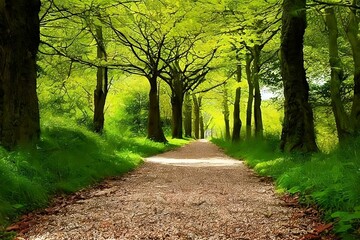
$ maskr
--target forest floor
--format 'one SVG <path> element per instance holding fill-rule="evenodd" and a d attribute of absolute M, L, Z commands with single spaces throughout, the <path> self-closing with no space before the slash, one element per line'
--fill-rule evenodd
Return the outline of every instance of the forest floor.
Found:
<path fill-rule="evenodd" d="M 176 150 L 162 154 L 146 159 L 144 164 L 136 170 L 121 177 L 109 179 L 92 188 L 83 190 L 70 196 L 56 198 L 52 206 L 46 209 L 23 216 L 20 222 L 13 225 L 8 229 L 18 230 L 17 239 L 131 239 L 234 239 L 251 240 L 262 239 L 266 240 L 277 239 L 335 239 L 330 236 L 321 236 L 320 232 L 324 232 L 331 226 L 321 223 L 318 217 L 318 213 L 311 207 L 303 208 L 298 205 L 296 199 L 285 196 L 281 197 L 276 194 L 274 187 L 269 179 L 258 177 L 240 161 L 228 157 L 215 145 L 206 141 L 197 141 Z"/>

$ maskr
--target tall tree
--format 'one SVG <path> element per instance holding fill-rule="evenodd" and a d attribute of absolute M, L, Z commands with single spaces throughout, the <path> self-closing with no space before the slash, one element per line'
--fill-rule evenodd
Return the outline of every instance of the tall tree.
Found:
<path fill-rule="evenodd" d="M 254 117 L 254 124 L 255 136 L 259 138 L 263 137 L 263 123 L 261 105 L 262 101 L 261 96 L 261 88 L 260 84 L 261 80 L 261 69 L 263 65 L 262 58 L 262 52 L 265 47 L 274 37 L 279 31 L 279 14 L 280 10 L 278 1 L 245 1 L 245 3 L 237 1 L 228 1 L 227 10 L 224 14 L 225 18 L 227 33 L 231 35 L 232 45 L 237 45 L 236 49 L 242 49 L 246 46 L 247 52 L 245 53 L 247 60 L 247 71 L 249 92 L 247 110 L 247 138 L 250 138 L 251 132 L 252 114 Z M 270 52 L 276 52 L 278 49 L 271 49 Z M 251 17 L 252 15 L 256 15 L 256 17 Z"/>
<path fill-rule="evenodd" d="M 70 69 L 67 79 L 50 80 L 55 89 L 58 84 L 54 84 L 56 81 L 61 82 L 61 88 L 65 89 L 67 98 L 70 98 L 71 103 L 75 108 L 69 108 L 76 113 L 76 108 L 80 109 L 82 113 L 82 118 L 88 119 L 88 109 L 92 110 L 92 127 L 95 132 L 101 133 L 104 127 L 104 123 L 105 119 L 104 112 L 107 95 L 110 87 L 108 76 L 109 68 L 106 63 L 108 59 L 108 52 L 105 50 L 112 41 L 105 42 L 104 38 L 111 37 L 111 32 L 101 24 L 102 14 L 106 15 L 106 10 L 114 6 L 109 6 L 110 2 L 97 2 L 93 1 L 90 5 L 87 1 L 78 2 L 51 0 L 43 4 L 43 14 L 41 18 L 41 43 L 40 53 L 49 58 L 57 55 L 61 58 L 55 57 L 63 64 L 65 59 L 70 61 Z M 82 85 L 77 87 L 86 93 L 74 96 L 70 93 L 77 90 L 73 89 L 66 86 L 73 84 L 74 78 L 70 78 L 71 71 L 75 77 L 77 72 L 71 70 L 82 69 L 96 69 L 96 88 L 92 91 L 94 84 Z M 96 43 L 96 52 L 94 46 L 94 39 Z M 86 95 L 91 100 L 87 101 Z"/>
<path fill-rule="evenodd" d="M 261 106 L 261 97 L 259 73 L 260 73 L 260 55 L 262 48 L 266 45 L 264 44 L 260 45 L 256 44 L 251 48 L 252 50 L 253 60 L 252 79 L 254 90 L 254 117 L 255 133 L 255 137 L 258 138 L 262 138 L 263 136 L 263 124 Z"/>
<path fill-rule="evenodd" d="M 205 131 L 205 129 L 204 122 L 202 109 L 203 105 L 203 98 L 200 94 L 198 97 L 198 105 L 199 109 L 198 107 L 199 113 L 199 137 L 200 139 L 204 139 Z"/>
<path fill-rule="evenodd" d="M 10 1 L 0 0 L 0 65 L 2 66 L 0 70 L 0 144 L 9 150 L 19 145 L 25 145 L 32 143 L 38 139 L 40 134 L 38 101 L 36 90 L 36 79 L 37 75 L 36 70 L 36 57 L 40 40 L 39 25 L 40 0 L 14 0 Z"/>
<path fill-rule="evenodd" d="M 203 139 L 205 138 L 205 127 L 203 114 L 201 110 L 201 107 L 200 108 L 200 138 Z M 201 104 L 199 105 L 201 106 Z"/>
<path fill-rule="evenodd" d="M 225 128 L 225 138 L 226 140 L 230 140 L 231 139 L 230 130 L 230 118 L 229 102 L 228 104 L 229 98 L 228 89 L 226 84 L 224 84 L 223 95 L 223 113 Z"/>
<path fill-rule="evenodd" d="M 195 139 L 199 139 L 200 137 L 200 108 L 201 96 L 198 96 L 195 94 L 192 95 L 193 101 L 193 108 L 194 112 L 193 127 L 194 135 Z"/>
<path fill-rule="evenodd" d="M 174 61 L 168 65 L 168 71 L 163 72 L 167 74 L 161 74 L 160 76 L 169 86 L 171 90 L 172 119 L 172 138 L 182 138 L 183 135 L 182 112 L 184 97 L 185 94 L 190 91 L 194 91 L 200 84 L 204 82 L 206 76 L 210 70 L 208 66 L 214 57 L 216 50 L 210 50 L 210 52 L 202 56 L 192 53 L 191 49 L 186 49 L 184 53 L 179 53 L 179 51 L 175 51 Z"/>
<path fill-rule="evenodd" d="M 152 140 L 158 142 L 167 142 L 161 124 L 158 84 L 159 78 L 167 65 L 166 63 L 172 62 L 170 54 L 164 56 L 164 51 L 168 40 L 167 35 L 170 33 L 165 29 L 161 29 L 157 27 L 158 22 L 150 22 L 148 18 L 151 14 L 152 9 L 148 10 L 149 6 L 143 6 L 146 12 L 142 13 L 128 9 L 125 11 L 128 16 L 127 28 L 123 29 L 123 23 L 118 19 L 109 18 L 107 24 L 113 31 L 116 35 L 118 42 L 127 49 L 129 55 L 121 55 L 120 58 L 124 62 L 116 65 L 122 67 L 124 71 L 146 77 L 150 85 L 149 100 L 148 130 L 147 137 Z"/>
<path fill-rule="evenodd" d="M 253 59 L 252 55 L 249 53 L 247 54 L 246 55 L 246 64 L 245 69 L 246 67 L 246 75 L 248 87 L 248 96 L 246 114 L 246 138 L 247 140 L 251 138 L 252 132 L 252 109 L 254 97 L 254 87 L 252 79 L 251 63 L 252 63 Z"/>
<path fill-rule="evenodd" d="M 329 61 L 331 69 L 330 89 L 332 110 L 333 110 L 338 136 L 339 141 L 342 142 L 346 140 L 352 133 L 352 131 L 349 117 L 345 109 L 344 105 L 342 101 L 341 92 L 341 84 L 344 79 L 344 70 L 343 65 L 341 59 L 339 55 L 338 38 L 338 25 L 334 9 L 334 7 L 329 7 L 325 9 L 325 22 L 328 30 L 329 46 Z"/>
<path fill-rule="evenodd" d="M 249 128 L 249 137 L 251 134 L 251 110 L 252 104 L 254 104 L 253 109 L 254 117 L 254 121 L 255 137 L 261 139 L 263 136 L 263 123 L 261 106 L 262 100 L 261 96 L 260 79 L 260 75 L 261 69 L 265 63 L 272 59 L 277 54 L 271 54 L 270 58 L 265 60 L 261 61 L 261 54 L 264 48 L 274 37 L 278 32 L 280 28 L 276 28 L 267 32 L 268 36 L 260 38 L 256 44 L 250 46 L 244 42 L 244 44 L 250 53 L 251 57 L 248 56 L 247 63 L 249 68 L 247 73 L 248 77 L 249 98 L 248 101 L 248 110 L 247 110 L 249 121 L 248 120 Z M 272 27 L 274 25 L 270 24 L 260 31 L 260 33 L 265 33 L 268 28 Z M 278 52 L 275 49 L 274 53 Z"/>
<path fill-rule="evenodd" d="M 107 94 L 108 94 L 108 68 L 100 66 L 97 69 L 97 83 L 96 88 L 94 91 L 94 114 L 93 123 L 95 132 L 101 133 L 104 127 L 104 112 Z M 96 31 L 95 39 L 97 43 L 97 58 L 100 60 L 107 60 L 107 55 L 104 42 L 102 28 L 101 26 L 95 25 Z"/>
<path fill-rule="evenodd" d="M 189 92 L 185 94 L 184 103 L 184 123 L 185 137 L 191 137 L 192 135 L 192 103 Z"/>
<path fill-rule="evenodd" d="M 309 152 L 319 151 L 315 141 L 315 136 L 312 109 L 308 101 L 309 93 L 309 86 L 307 82 L 304 66 L 303 49 L 303 39 L 306 27 L 306 0 L 284 0 L 282 7 L 283 9 L 281 39 L 281 71 L 284 87 L 284 94 L 285 98 L 284 109 L 285 113 L 281 139 L 281 143 L 280 148 L 284 151 L 288 152 L 292 151 Z"/>
<path fill-rule="evenodd" d="M 233 128 L 232 141 L 234 142 L 238 142 L 240 139 L 240 134 L 242 123 L 240 117 L 240 106 L 241 92 L 241 88 L 239 85 L 236 89 L 236 93 L 234 102 L 233 121 Z M 241 82 L 242 74 L 242 68 L 241 63 L 238 63 L 237 66 L 237 73 L 236 75 L 237 83 L 239 83 Z"/>

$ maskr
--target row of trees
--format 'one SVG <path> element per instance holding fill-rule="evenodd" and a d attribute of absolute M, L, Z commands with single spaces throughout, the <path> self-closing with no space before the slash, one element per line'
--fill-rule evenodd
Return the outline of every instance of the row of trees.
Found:
<path fill-rule="evenodd" d="M 58 1 L 54 0 L 43 2 L 41 10 L 39 1 L 14 0 L 0 2 L 0 59 L 1 63 L 0 88 L 0 141 L 2 146 L 12 150 L 16 146 L 38 141 L 40 132 L 39 121 L 39 110 L 36 89 L 37 68 L 36 57 L 39 50 L 41 58 L 56 58 L 67 59 L 69 77 L 75 64 L 97 69 L 93 98 L 94 111 L 93 122 L 94 131 L 101 133 L 104 127 L 104 108 L 113 77 L 120 71 L 124 74 L 134 74 L 145 77 L 150 85 L 147 136 L 154 141 L 167 142 L 161 126 L 158 82 L 162 81 L 167 84 L 171 92 L 172 120 L 172 138 L 183 138 L 183 127 L 187 136 L 191 136 L 191 97 L 195 110 L 195 137 L 199 138 L 203 123 L 200 112 L 201 100 L 194 92 L 205 92 L 221 86 L 233 76 L 239 85 L 235 92 L 232 137 L 234 141 L 239 141 L 241 132 L 240 107 L 242 72 L 243 67 L 247 81 L 248 93 L 246 116 L 246 139 L 250 138 L 252 131 L 251 121 L 254 117 L 255 138 L 263 138 L 260 82 L 270 82 L 281 75 L 284 92 L 284 119 L 281 140 L 281 149 L 285 151 L 298 151 L 309 152 L 318 150 L 315 139 L 313 111 L 309 101 L 309 86 L 305 73 L 303 49 L 308 9 L 324 12 L 324 22 L 328 33 L 331 71 L 330 91 L 332 107 L 340 142 L 358 135 L 360 124 L 360 102 L 359 13 L 360 1 L 321 1 L 313 0 L 255 1 L 240 2 L 231 0 L 222 2 L 210 0 L 201 4 L 195 1 L 86 1 Z M 342 87 L 346 77 L 339 52 L 338 18 L 343 19 L 344 31 L 351 48 L 354 66 L 351 112 L 347 113 L 348 106 L 344 102 Z M 228 80 L 209 84 L 209 73 L 216 71 L 228 72 Z M 229 114 L 226 95 L 224 105 L 226 136 L 230 138 Z M 46 68 L 45 63 L 39 67 Z"/>
<path fill-rule="evenodd" d="M 358 87 L 359 75 L 358 60 L 359 50 L 358 46 L 359 40 L 359 11 L 360 1 L 313 1 L 313 4 L 306 5 L 306 0 L 297 1 L 284 1 L 283 6 L 281 49 L 282 79 L 283 79 L 285 100 L 285 115 L 282 134 L 281 144 L 281 148 L 286 151 L 298 150 L 307 152 L 318 150 L 315 139 L 312 105 L 309 104 L 309 86 L 305 76 L 303 52 L 303 38 L 307 24 L 306 12 L 307 6 L 311 6 L 320 14 L 319 17 L 324 22 L 325 34 L 328 39 L 328 49 L 329 55 L 328 59 L 330 67 L 330 78 L 328 81 L 326 73 L 322 73 L 322 78 L 329 82 L 329 89 L 331 104 L 336 125 L 337 133 L 340 143 L 343 143 L 359 135 L 359 105 L 358 101 L 359 97 Z M 338 25 L 335 8 L 341 17 L 345 38 L 351 46 L 351 52 L 347 52 L 347 55 L 352 57 L 352 66 L 353 78 L 344 75 L 344 66 L 339 55 L 339 45 L 338 47 L 339 36 Z M 347 107 L 344 102 L 345 94 L 342 89 L 346 80 L 350 82 L 351 89 L 350 91 L 351 97 Z"/>
<path fill-rule="evenodd" d="M 92 5 L 79 7 L 71 3 L 62 3 L 61 7 L 52 1 L 47 10 L 47 14 L 44 18 L 46 23 L 43 28 L 55 19 L 61 19 L 69 27 L 69 20 L 74 21 L 74 29 L 81 29 L 81 31 L 75 31 L 71 41 L 71 45 L 57 46 L 58 39 L 53 36 L 54 30 L 50 28 L 49 32 L 44 31 L 43 41 L 46 48 L 42 51 L 50 55 L 60 55 L 80 64 L 84 64 L 98 68 L 98 82 L 95 94 L 95 110 L 94 125 L 98 133 L 102 131 L 104 120 L 103 112 L 108 88 L 108 72 L 112 69 L 120 69 L 128 73 L 143 76 L 148 80 L 150 86 L 149 97 L 148 138 L 155 141 L 167 142 L 161 127 L 158 93 L 158 82 L 161 78 L 170 87 L 172 95 L 171 99 L 173 116 L 173 137 L 182 137 L 182 106 L 185 93 L 193 90 L 203 82 L 210 69 L 209 64 L 214 57 L 217 48 L 208 35 L 203 26 L 199 25 L 184 29 L 184 25 L 189 19 L 185 17 L 190 12 L 186 9 L 191 7 L 195 4 L 175 6 L 167 2 L 152 2 L 148 1 L 142 2 L 131 1 L 123 4 L 107 5 L 103 6 L 102 11 L 98 12 L 99 6 Z M 94 38 L 98 47 L 98 62 L 78 57 L 78 44 L 85 44 L 90 38 Z M 90 32 L 89 37 L 76 39 L 85 28 Z M 103 28 L 108 34 L 104 40 Z M 124 17 L 118 18 L 119 10 Z M 210 45 L 205 48 L 200 47 L 206 44 Z M 67 39 L 64 35 L 61 39 Z M 104 42 L 108 42 L 105 48 Z M 196 18 L 202 19 L 200 15 Z"/>
<path fill-rule="evenodd" d="M 337 133 L 341 144 L 358 136 L 358 99 L 357 80 L 358 76 L 357 57 L 359 50 L 357 46 L 359 39 L 359 1 L 307 1 L 303 0 L 289 1 L 283 0 L 280 8 L 280 2 L 274 0 L 273 5 L 268 3 L 260 8 L 267 14 L 265 18 L 261 14 L 255 18 L 256 26 L 255 33 L 251 32 L 250 42 L 247 34 L 251 28 L 245 27 L 247 16 L 236 8 L 231 10 L 231 15 L 240 15 L 237 19 L 245 23 L 236 28 L 233 32 L 240 33 L 240 39 L 234 40 L 240 45 L 235 45 L 237 51 L 246 49 L 241 58 L 245 59 L 249 93 L 246 122 L 247 128 L 247 137 L 251 135 L 251 115 L 253 110 L 254 118 L 255 137 L 261 138 L 263 133 L 261 106 L 261 97 L 259 85 L 259 77 L 265 83 L 279 86 L 283 89 L 284 97 L 284 116 L 280 148 L 285 151 L 295 151 L 310 152 L 319 151 L 315 139 L 313 109 L 320 97 L 313 93 L 312 106 L 309 101 L 309 84 L 306 76 L 304 54 L 304 37 L 308 22 L 314 23 L 314 17 L 324 29 L 320 34 L 326 36 L 328 40 L 323 40 L 321 44 L 327 44 L 329 54 L 328 58 L 330 74 L 323 67 L 317 74 L 318 81 L 312 82 L 313 87 L 328 95 L 325 105 L 331 105 L 336 125 Z M 275 55 L 277 51 L 262 51 L 268 44 L 274 48 L 274 44 L 280 45 L 279 57 Z M 276 78 L 277 59 L 279 60 L 281 70 L 280 74 L 281 84 L 277 85 Z M 352 62 L 347 62 L 347 67 L 342 63 L 340 54 L 346 57 L 351 56 Z M 225 115 L 226 137 L 229 138 L 228 124 Z M 353 72 L 353 79 L 345 74 L 345 70 Z M 340 19 L 343 32 L 339 34 L 339 29 L 338 19 Z M 311 12 L 313 19 L 307 19 L 307 12 Z M 351 51 L 347 51 L 346 40 L 349 44 Z M 280 40 L 276 35 L 281 28 Z M 281 18 L 278 17 L 279 8 L 281 12 Z M 342 39 L 342 46 L 337 45 Z M 271 10 L 265 7 L 273 6 Z M 317 44 L 316 49 L 322 49 Z M 263 52 L 269 56 L 262 56 Z M 268 81 L 269 76 L 274 78 Z M 338 52 L 341 47 L 343 52 Z M 265 71 L 265 76 L 260 74 Z M 271 66 L 266 65 L 270 61 Z M 280 19 L 282 24 L 278 25 Z M 354 68 L 349 70 L 349 66 Z"/>

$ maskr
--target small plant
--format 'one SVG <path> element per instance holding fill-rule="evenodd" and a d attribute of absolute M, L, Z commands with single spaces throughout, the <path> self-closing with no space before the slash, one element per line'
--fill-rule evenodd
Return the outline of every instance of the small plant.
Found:
<path fill-rule="evenodd" d="M 358 207 L 355 207 L 354 212 L 347 212 L 339 211 L 332 214 L 331 217 L 338 220 L 335 226 L 334 231 L 338 234 L 344 239 L 355 239 L 355 234 L 360 234 L 360 206 L 356 206 Z"/>

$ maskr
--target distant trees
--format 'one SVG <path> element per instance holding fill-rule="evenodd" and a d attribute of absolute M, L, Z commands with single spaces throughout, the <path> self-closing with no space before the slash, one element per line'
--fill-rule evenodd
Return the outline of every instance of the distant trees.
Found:
<path fill-rule="evenodd" d="M 169 86 L 171 90 L 172 119 L 172 138 L 183 138 L 183 103 L 185 94 L 190 91 L 194 91 L 199 85 L 205 81 L 207 75 L 210 70 L 209 64 L 213 59 L 215 55 L 216 49 L 211 49 L 203 55 L 195 54 L 195 49 L 190 48 L 181 53 L 177 49 L 173 62 L 169 63 L 163 74 L 159 75 Z M 189 46 L 194 46 L 192 42 Z"/>
<path fill-rule="evenodd" d="M 255 137 L 261 139 L 264 132 L 261 106 L 262 102 L 261 95 L 261 84 L 263 81 L 262 77 L 268 75 L 264 68 L 264 64 L 276 58 L 278 47 L 277 45 L 271 42 L 279 32 L 279 5 L 277 1 L 263 2 L 265 1 L 248 1 L 245 3 L 240 3 L 237 1 L 229 1 L 224 13 L 225 17 L 224 25 L 226 35 L 227 35 L 232 46 L 232 50 L 236 52 L 232 58 L 241 57 L 244 61 L 244 66 L 248 85 L 247 89 L 246 124 L 246 139 L 251 139 L 253 129 Z M 273 48 L 269 48 L 270 43 L 272 43 Z M 263 56 L 265 51 L 267 59 Z M 251 16 L 256 15 L 256 17 Z"/>
<path fill-rule="evenodd" d="M 192 95 L 193 101 L 193 110 L 194 114 L 193 121 L 193 125 L 192 123 L 194 135 L 193 137 L 196 139 L 200 139 L 201 137 L 201 125 L 202 127 L 201 120 L 201 112 L 202 100 L 202 96 L 200 95 L 194 94 Z"/>
<path fill-rule="evenodd" d="M 13 149 L 19 145 L 26 145 L 36 142 L 39 138 L 40 133 L 38 100 L 36 90 L 36 78 L 37 76 L 36 57 L 40 40 L 39 27 L 39 22 L 40 0 L 20 0 L 4 1 L 0 1 L 0 102 L 0 144 L 8 149 Z"/>

